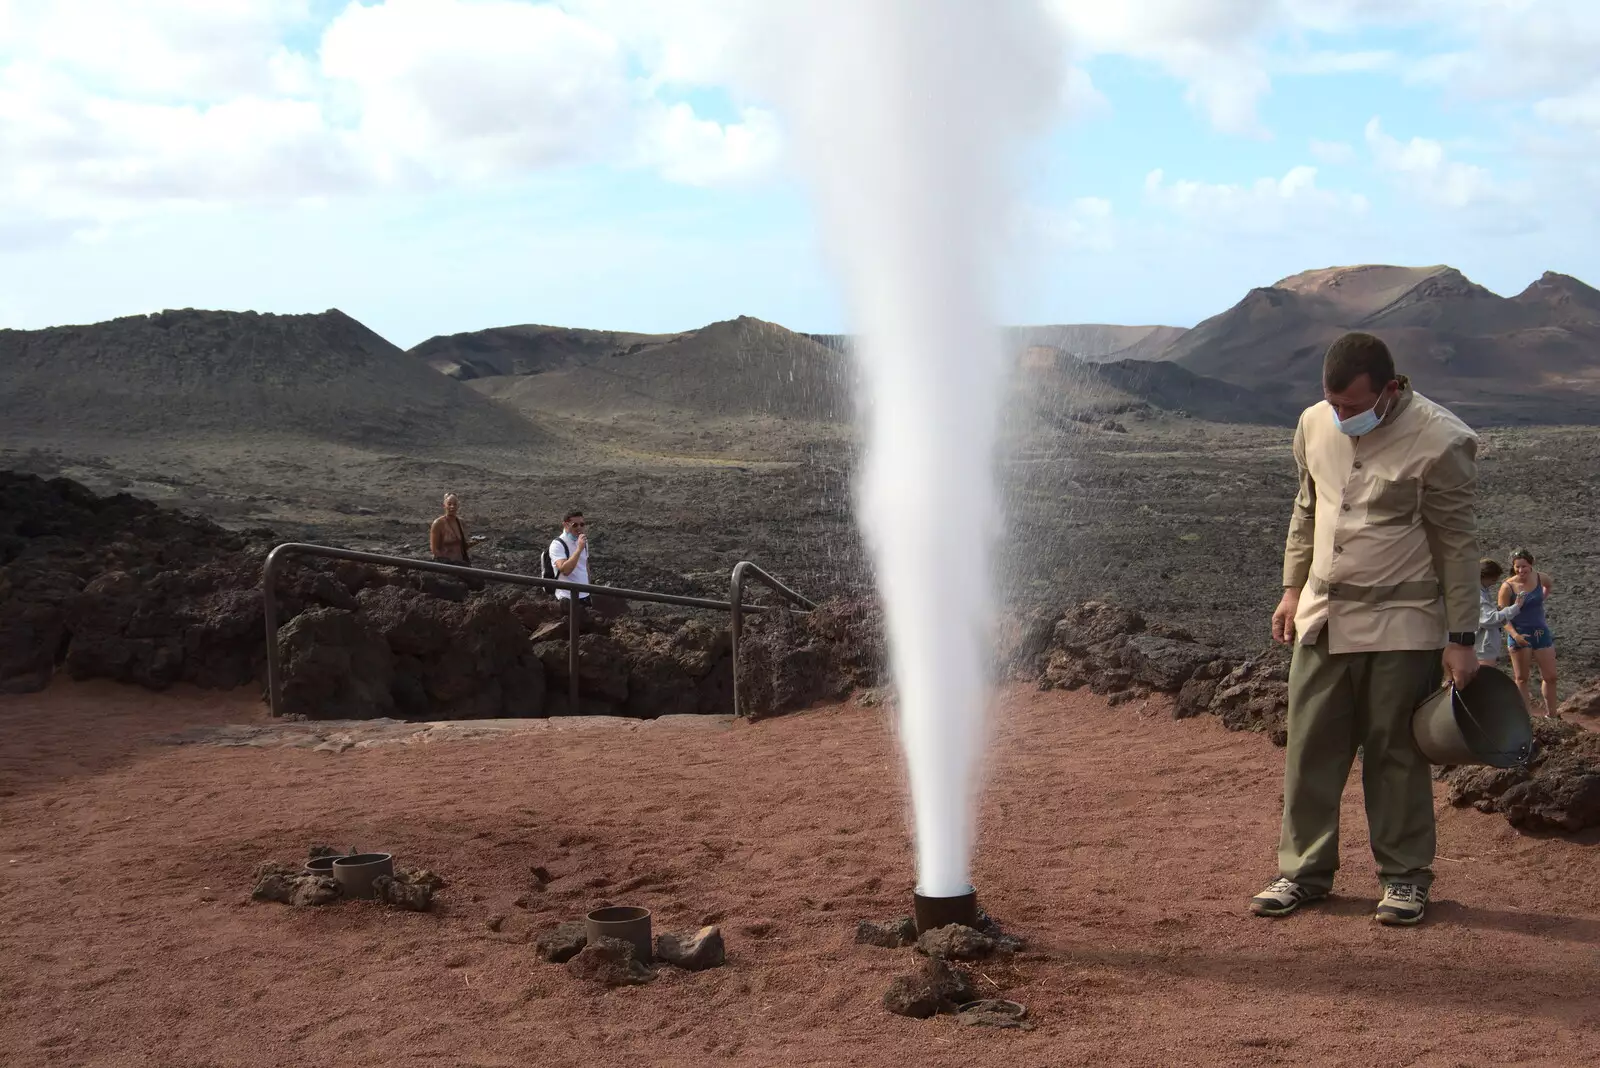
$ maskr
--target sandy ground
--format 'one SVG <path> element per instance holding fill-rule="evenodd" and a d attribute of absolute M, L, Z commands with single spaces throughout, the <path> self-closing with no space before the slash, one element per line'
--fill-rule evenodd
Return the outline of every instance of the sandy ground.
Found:
<path fill-rule="evenodd" d="M 843 706 L 756 725 L 596 725 L 340 751 L 161 744 L 158 738 L 208 725 L 262 722 L 248 695 L 154 695 L 104 684 L 61 685 L 40 696 L 0 699 L 0 1064 L 30 1066 L 745 1064 L 756 1065 L 1584 1064 L 1600 1059 L 1600 895 L 1593 843 L 1518 836 L 1501 819 L 1442 807 L 1439 881 L 1427 924 L 1411 931 L 1380 928 L 1369 918 L 1375 892 L 1356 794 L 1348 795 L 1345 878 L 1334 901 L 1281 922 L 1247 916 L 1244 902 L 1272 873 L 1281 755 L 1259 737 L 1227 734 L 1212 720 L 1172 722 L 1161 706 L 1109 708 L 1091 696 L 1008 692 L 999 715 L 974 876 L 984 905 L 1031 947 L 1013 963 L 979 966 L 981 987 L 1027 1003 L 1039 1027 L 1023 1034 L 888 1016 L 879 997 L 912 954 L 853 945 L 854 922 L 906 912 L 912 871 L 899 764 L 884 710 Z M 728 967 L 609 993 L 581 985 L 531 952 L 535 933 L 604 901 L 653 907 L 658 931 L 720 921 L 730 943 Z M 403 914 L 355 902 L 308 910 L 248 902 L 251 869 L 264 858 L 298 859 L 312 841 L 386 848 L 451 880 L 436 914 Z M 533 865 L 554 875 L 548 890 L 533 892 Z"/>

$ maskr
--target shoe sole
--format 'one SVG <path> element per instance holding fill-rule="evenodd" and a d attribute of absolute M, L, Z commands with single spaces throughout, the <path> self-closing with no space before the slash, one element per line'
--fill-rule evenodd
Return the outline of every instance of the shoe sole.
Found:
<path fill-rule="evenodd" d="M 1327 900 L 1327 895 L 1306 899 L 1286 907 L 1274 908 L 1264 906 L 1259 907 L 1252 903 L 1250 909 L 1253 915 L 1265 918 L 1282 918 L 1292 914 L 1300 908 Z"/>
<path fill-rule="evenodd" d="M 1388 926 L 1415 926 L 1421 923 L 1424 915 L 1420 912 L 1413 917 L 1405 917 L 1394 915 L 1375 915 L 1374 919 L 1380 924 Z"/>

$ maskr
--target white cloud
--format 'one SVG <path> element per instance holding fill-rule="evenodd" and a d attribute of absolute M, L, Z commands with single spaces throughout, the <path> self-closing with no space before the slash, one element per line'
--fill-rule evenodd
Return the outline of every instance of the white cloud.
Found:
<path fill-rule="evenodd" d="M 1337 141 L 1325 141 L 1313 138 L 1309 143 L 1309 150 L 1313 157 L 1321 162 L 1333 165 L 1347 165 L 1354 162 L 1357 156 L 1355 148 L 1347 142 Z"/>
<path fill-rule="evenodd" d="M 774 169 L 783 147 L 773 114 L 755 107 L 742 110 L 740 122 L 724 124 L 698 117 L 689 105 L 681 103 L 655 108 L 644 123 L 639 140 L 640 162 L 653 167 L 669 181 L 700 186 L 746 182 L 766 176 Z"/>
<path fill-rule="evenodd" d="M 1479 166 L 1449 159 L 1442 142 L 1419 137 L 1403 142 L 1384 132 L 1379 117 L 1374 117 L 1365 126 L 1366 143 L 1378 168 L 1395 176 L 1402 186 L 1424 201 L 1447 208 L 1460 209 L 1501 199 L 1501 193 L 1489 172 Z"/>
<path fill-rule="evenodd" d="M 1537 102 L 1534 109 L 1537 116 L 1545 121 L 1584 129 L 1600 137 L 1600 77 L 1575 92 L 1546 98 Z"/>
<path fill-rule="evenodd" d="M 1321 226 L 1342 223 L 1366 213 L 1368 202 L 1361 194 L 1319 188 L 1315 167 L 1297 165 L 1280 178 L 1263 177 L 1250 184 L 1211 184 L 1182 179 L 1169 181 L 1161 169 L 1150 171 L 1144 182 L 1145 200 L 1178 216 L 1201 229 L 1261 235 L 1286 235 L 1309 226 Z"/>
<path fill-rule="evenodd" d="M 1230 133 L 1259 135 L 1265 132 L 1256 115 L 1256 103 L 1271 88 L 1261 38 L 1273 26 L 1278 15 L 1276 0 L 1123 0 L 1119 2 L 1087 3 L 1082 0 L 1045 0 L 1074 49 L 1089 55 L 1121 55 L 1152 62 L 1185 83 L 1185 97 L 1219 129 Z"/>
<path fill-rule="evenodd" d="M 1017 225 L 1024 231 L 1024 235 L 1039 238 L 1046 244 L 1073 251 L 1110 252 L 1116 245 L 1116 229 L 1113 205 L 1109 200 L 1097 197 L 1079 197 L 1063 208 L 1025 205 L 1017 212 Z"/>
<path fill-rule="evenodd" d="M 506 0 L 388 0 L 368 8 L 353 3 L 327 27 L 320 50 L 322 74 L 352 89 L 360 116 L 357 128 L 362 146 L 385 175 L 403 175 L 411 167 L 442 181 L 454 175 L 475 181 L 537 167 L 601 157 L 629 122 L 630 92 L 622 50 L 608 34 L 554 7 Z"/>
<path fill-rule="evenodd" d="M 772 169 L 781 138 L 770 114 L 750 108 L 728 124 L 706 121 L 684 103 L 663 102 L 654 94 L 660 80 L 640 79 L 628 47 L 608 27 L 551 3 L 522 0 L 350 0 L 316 36 L 307 0 L 0 0 L 0 234 L 10 247 L 174 207 L 258 200 L 284 201 L 381 188 L 415 188 L 515 180 L 537 169 L 593 161 L 653 167 L 667 180 L 702 185 L 756 178 Z"/>
<path fill-rule="evenodd" d="M 1079 65 L 1067 66 L 1062 88 L 1064 113 L 1075 118 L 1083 118 L 1105 115 L 1111 111 L 1110 102 L 1094 83 L 1088 71 Z"/>
<path fill-rule="evenodd" d="M 0 0 L 0 60 L 8 55 L 66 72 L 94 91 L 182 102 L 205 102 L 277 91 L 287 54 L 281 43 L 286 32 L 310 19 L 309 0 Z"/>
<path fill-rule="evenodd" d="M 1273 59 L 1271 67 L 1273 73 L 1297 75 L 1333 75 L 1382 71 L 1396 69 L 1401 65 L 1400 58 L 1393 52 L 1381 50 L 1355 51 L 1323 51 L 1293 52 Z"/>

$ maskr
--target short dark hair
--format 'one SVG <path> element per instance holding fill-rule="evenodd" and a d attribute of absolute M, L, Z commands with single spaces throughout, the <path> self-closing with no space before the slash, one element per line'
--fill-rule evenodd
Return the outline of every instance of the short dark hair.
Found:
<path fill-rule="evenodd" d="M 1487 582 L 1496 581 L 1503 576 L 1504 570 L 1498 562 L 1491 558 L 1482 558 L 1480 562 L 1480 582 Z"/>
<path fill-rule="evenodd" d="M 565 514 L 563 518 L 563 524 L 569 524 L 573 520 L 577 518 L 582 518 L 584 514 L 581 510 L 573 510 Z"/>
<path fill-rule="evenodd" d="M 1360 375 L 1368 375 L 1374 391 L 1382 391 L 1396 376 L 1394 361 L 1386 344 L 1376 336 L 1361 332 L 1351 332 L 1343 335 L 1330 346 L 1325 355 L 1323 369 L 1324 388 L 1334 392 L 1341 392 L 1351 387 Z"/>

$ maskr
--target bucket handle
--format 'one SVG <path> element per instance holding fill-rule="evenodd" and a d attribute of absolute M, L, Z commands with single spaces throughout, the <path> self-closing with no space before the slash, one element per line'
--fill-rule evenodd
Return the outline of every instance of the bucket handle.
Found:
<path fill-rule="evenodd" d="M 1441 691 L 1446 689 L 1450 691 L 1450 701 L 1452 709 L 1459 708 L 1481 736 L 1487 734 L 1482 725 L 1471 712 L 1470 706 L 1459 695 L 1459 691 L 1452 680 L 1448 680 L 1440 687 Z M 1530 744 L 1524 744 L 1519 749 L 1519 758 L 1515 766 L 1524 768 L 1531 761 L 1534 747 Z"/>

